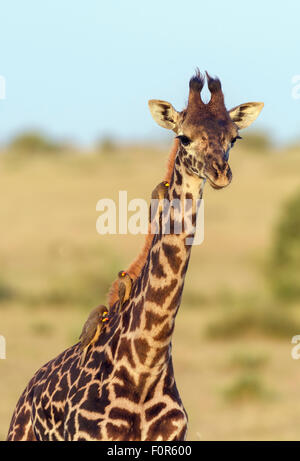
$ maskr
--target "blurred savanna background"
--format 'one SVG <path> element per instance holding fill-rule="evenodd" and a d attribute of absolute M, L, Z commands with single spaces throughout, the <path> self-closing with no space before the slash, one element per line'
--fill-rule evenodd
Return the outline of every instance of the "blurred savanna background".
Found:
<path fill-rule="evenodd" d="M 188 80 L 197 66 L 221 77 L 227 108 L 252 100 L 265 101 L 265 107 L 253 128 L 245 131 L 231 153 L 232 183 L 226 190 L 205 189 L 205 239 L 202 245 L 194 247 L 173 339 L 173 354 L 177 384 L 189 418 L 188 440 L 299 440 L 300 410 L 300 360 L 292 357 L 292 338 L 300 333 L 300 155 L 299 100 L 296 85 L 300 69 L 294 61 L 298 45 L 295 39 L 298 2 L 287 1 L 283 8 L 268 7 L 255 0 L 240 13 L 237 1 L 231 0 L 217 8 L 194 1 L 185 2 L 190 23 L 182 18 L 182 2 L 158 2 L 146 7 L 133 0 L 109 6 L 90 0 L 79 6 L 69 1 L 45 3 L 29 0 L 24 7 L 13 1 L 4 7 L 0 42 L 5 52 L 0 61 L 0 70 L 5 82 L 5 96 L 0 103 L 0 333 L 6 340 L 6 360 L 0 360 L 0 440 L 5 439 L 13 409 L 26 384 L 40 366 L 77 341 L 86 317 L 92 308 L 106 301 L 106 294 L 118 271 L 127 267 L 143 244 L 143 235 L 99 235 L 96 230 L 96 204 L 100 198 L 113 198 L 118 205 L 118 191 L 127 190 L 129 200 L 136 198 L 150 199 L 151 191 L 163 177 L 173 135 L 156 126 L 148 113 L 147 100 L 153 98 L 170 100 L 178 110 L 183 109 L 188 93 Z M 234 31 L 224 27 L 233 20 Z M 255 23 L 255 38 L 250 34 Z"/>

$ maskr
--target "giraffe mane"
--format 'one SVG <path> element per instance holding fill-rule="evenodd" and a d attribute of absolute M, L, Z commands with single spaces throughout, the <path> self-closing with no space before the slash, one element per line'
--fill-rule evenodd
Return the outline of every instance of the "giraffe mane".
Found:
<path fill-rule="evenodd" d="M 140 252 L 134 261 L 130 265 L 126 271 L 134 281 L 138 278 L 147 259 L 149 251 L 151 247 L 153 239 L 153 234 L 150 233 L 151 227 L 149 223 L 148 229 L 148 233 L 145 238 L 144 244 Z M 167 166 L 167 170 L 165 176 L 163 180 L 169 182 L 170 182 L 174 168 L 175 161 L 179 143 L 179 140 L 175 138 L 170 153 L 168 157 Z M 118 278 L 112 284 L 108 293 L 107 302 L 110 307 L 114 305 L 118 301 L 119 297 L 118 290 Z"/>

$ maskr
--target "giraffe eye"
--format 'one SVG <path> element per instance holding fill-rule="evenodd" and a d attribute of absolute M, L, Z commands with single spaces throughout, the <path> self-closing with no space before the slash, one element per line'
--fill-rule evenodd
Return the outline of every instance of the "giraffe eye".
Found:
<path fill-rule="evenodd" d="M 236 141 L 236 140 L 241 139 L 243 138 L 239 136 L 237 136 L 233 138 L 231 142 L 231 147 L 233 147 Z"/>
<path fill-rule="evenodd" d="M 177 136 L 178 140 L 179 138 L 181 142 L 184 146 L 188 146 L 191 142 L 191 141 L 187 136 L 183 135 L 181 135 Z"/>

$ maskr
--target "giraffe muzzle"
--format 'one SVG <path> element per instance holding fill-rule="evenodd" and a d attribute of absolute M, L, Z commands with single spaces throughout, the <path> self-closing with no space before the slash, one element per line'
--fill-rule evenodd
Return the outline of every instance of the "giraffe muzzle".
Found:
<path fill-rule="evenodd" d="M 221 189 L 227 187 L 231 183 L 232 179 L 232 173 L 229 164 L 226 162 L 219 164 L 218 162 L 214 161 L 210 167 L 206 168 L 204 173 L 210 184 L 214 189 Z"/>

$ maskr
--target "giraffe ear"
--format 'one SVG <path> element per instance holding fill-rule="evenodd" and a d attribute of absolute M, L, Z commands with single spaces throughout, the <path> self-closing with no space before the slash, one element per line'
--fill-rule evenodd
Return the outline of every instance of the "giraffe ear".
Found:
<path fill-rule="evenodd" d="M 252 124 L 258 116 L 265 104 L 261 102 L 248 102 L 235 107 L 230 110 L 229 113 L 231 120 L 237 125 L 240 130 L 246 128 Z"/>
<path fill-rule="evenodd" d="M 160 100 L 149 100 L 148 104 L 152 116 L 156 123 L 162 127 L 168 129 L 170 129 L 176 132 L 178 126 L 179 114 L 170 103 Z"/>

